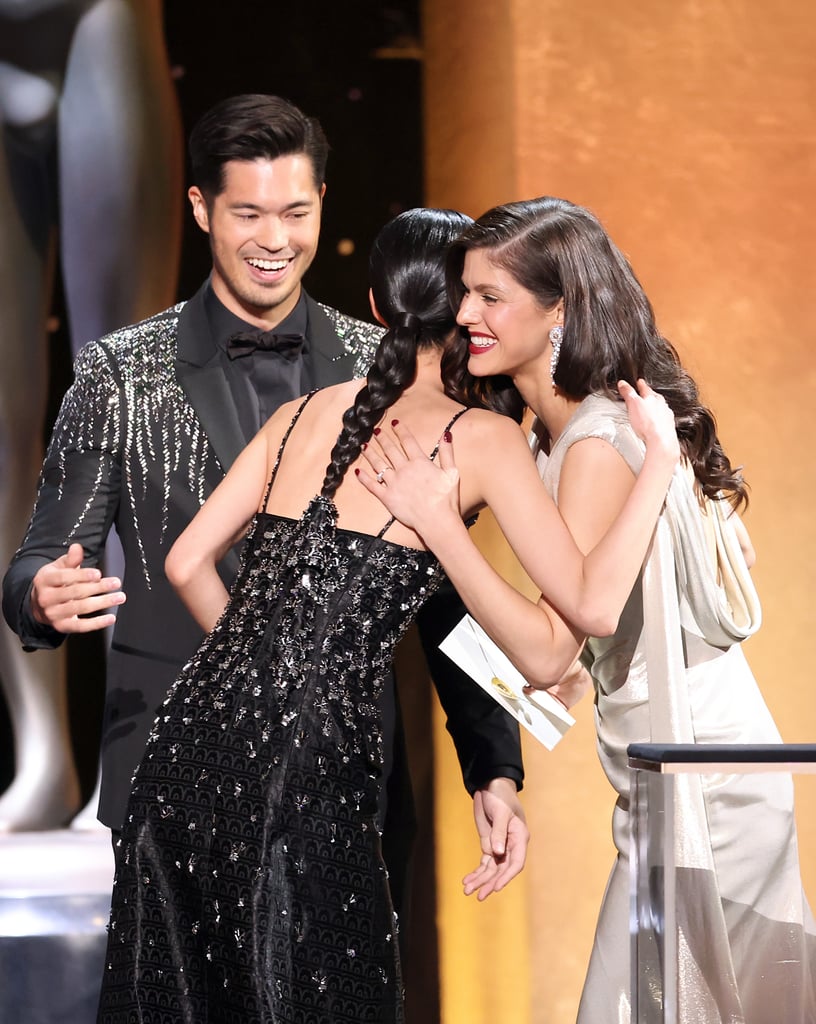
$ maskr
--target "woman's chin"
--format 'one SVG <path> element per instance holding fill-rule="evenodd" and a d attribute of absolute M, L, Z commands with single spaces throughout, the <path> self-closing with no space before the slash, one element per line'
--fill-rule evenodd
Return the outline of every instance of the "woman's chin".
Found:
<path fill-rule="evenodd" d="M 468 361 L 467 367 L 470 374 L 475 377 L 482 377 L 493 376 L 502 373 L 501 369 L 497 369 L 495 366 L 490 366 L 490 361 L 486 360 L 484 356 L 480 355 L 471 355 Z"/>

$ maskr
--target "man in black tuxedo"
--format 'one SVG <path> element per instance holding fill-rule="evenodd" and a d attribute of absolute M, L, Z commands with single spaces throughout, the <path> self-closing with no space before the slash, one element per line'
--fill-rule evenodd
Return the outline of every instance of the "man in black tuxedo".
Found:
<path fill-rule="evenodd" d="M 123 820 L 131 780 L 158 707 L 182 665 L 196 649 L 202 634 L 164 577 L 165 554 L 248 441 L 280 404 L 316 388 L 366 374 L 382 330 L 312 300 L 300 283 L 317 250 L 328 147 L 320 125 L 281 98 L 248 94 L 223 101 L 200 120 L 189 138 L 194 184 L 188 192 L 196 222 L 209 236 L 213 265 L 210 277 L 192 299 L 86 346 L 77 357 L 74 382 L 66 395 L 48 448 L 29 529 L 3 580 L 3 613 L 27 650 L 57 646 L 68 632 L 84 632 L 115 624 L 108 663 L 99 818 L 116 833 Z M 515 793 L 523 775 L 516 724 L 450 665 L 436 671 L 435 681 L 446 709 L 469 791 L 475 795 L 485 893 L 522 867 L 528 835 Z M 382 714 L 392 725 L 390 793 L 404 796 L 405 767 L 393 691 Z M 98 569 L 108 532 L 115 523 L 125 555 L 124 580 L 102 576 Z M 423 643 L 432 650 L 450 625 L 441 614 L 424 614 Z M 221 563 L 222 577 L 228 586 L 238 568 L 235 548 Z M 398 894 L 405 859 L 403 850 L 394 853 L 391 874 Z"/>

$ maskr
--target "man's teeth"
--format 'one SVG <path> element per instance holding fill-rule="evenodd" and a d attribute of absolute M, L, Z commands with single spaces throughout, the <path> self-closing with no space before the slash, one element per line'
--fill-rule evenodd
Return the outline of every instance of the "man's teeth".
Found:
<path fill-rule="evenodd" d="M 284 268 L 289 261 L 285 259 L 281 260 L 268 260 L 253 258 L 251 258 L 246 261 L 252 266 L 265 271 L 276 271 Z"/>

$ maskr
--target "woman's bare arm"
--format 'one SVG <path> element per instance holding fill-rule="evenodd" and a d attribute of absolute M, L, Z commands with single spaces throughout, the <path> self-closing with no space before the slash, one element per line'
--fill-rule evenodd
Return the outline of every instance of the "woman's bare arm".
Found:
<path fill-rule="evenodd" d="M 217 571 L 217 566 L 228 550 L 244 536 L 262 501 L 268 477 L 270 446 L 279 444 L 283 430 L 291 420 L 292 402 L 280 408 L 237 458 L 228 472 L 172 547 L 165 562 L 166 574 L 191 614 L 205 631 L 211 630 L 223 612 L 228 600 L 228 593 Z"/>
<path fill-rule="evenodd" d="M 488 504 L 520 561 L 548 601 L 530 602 L 501 579 L 474 545 L 460 517 L 458 497 L 459 475 L 452 459 L 452 445 L 442 444 L 439 469 L 431 466 L 404 429 L 396 427 L 403 447 L 386 438 L 383 448 L 396 470 L 386 474 L 386 485 L 377 484 L 369 474 L 360 474 L 370 491 L 380 497 L 392 513 L 416 530 L 440 560 L 472 614 L 532 682 L 545 686 L 554 683 L 573 662 L 583 635 L 607 635 L 613 631 L 642 564 L 679 452 L 672 424 L 658 408 L 658 426 L 646 425 L 646 433 L 653 431 L 644 466 L 619 516 L 585 558 L 539 479 L 535 465 L 519 431 L 511 425 L 496 424 L 490 435 L 481 439 L 476 464 L 482 500 Z M 642 417 L 643 411 L 635 406 L 633 415 Z M 369 460 L 377 470 L 376 453 Z"/>

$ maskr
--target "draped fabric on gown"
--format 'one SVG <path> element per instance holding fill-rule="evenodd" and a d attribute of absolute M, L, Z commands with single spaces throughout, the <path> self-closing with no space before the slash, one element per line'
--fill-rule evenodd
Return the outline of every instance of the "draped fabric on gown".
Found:
<path fill-rule="evenodd" d="M 367 1021 L 386 1024 L 403 1020 L 398 938 L 376 820 L 383 759 L 378 703 L 390 669 L 395 644 L 443 577 L 432 554 L 384 540 L 391 519 L 376 537 L 339 528 L 334 502 L 315 496 L 298 521 L 263 512 L 255 516 L 226 611 L 173 686 L 159 714 L 135 779 L 123 835 L 124 857 L 115 881 L 99 1021 L 107 1024 L 335 1024 Z M 282 443 L 269 488 L 272 484 L 297 413 Z"/>
<path fill-rule="evenodd" d="M 601 763 L 618 796 L 613 816 L 613 837 L 618 853 L 604 897 L 579 1012 L 579 1024 L 629 1024 L 629 786 L 627 748 L 633 742 L 773 744 L 782 741 L 739 644 L 759 627 L 759 603 L 723 502 L 699 502 L 689 470 L 677 468 L 638 586 L 633 589 L 614 636 L 588 640 L 586 656 L 594 679 L 597 743 Z M 682 1024 L 812 1024 L 816 1019 L 816 926 L 802 889 L 793 808 L 793 785 L 789 774 L 677 776 L 675 795 L 679 952 L 678 997 Z M 588 437 L 602 438 L 615 447 L 636 474 L 643 463 L 643 446 L 630 427 L 624 404 L 594 394 L 583 401 L 548 456 L 540 452 L 536 426 L 530 440 L 545 484 L 557 503 L 560 472 L 569 446 Z"/>

